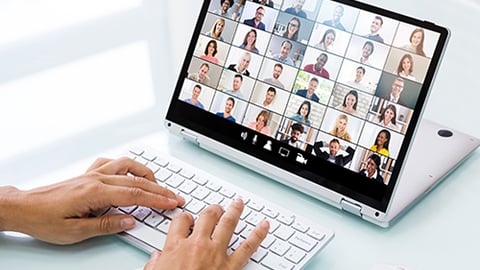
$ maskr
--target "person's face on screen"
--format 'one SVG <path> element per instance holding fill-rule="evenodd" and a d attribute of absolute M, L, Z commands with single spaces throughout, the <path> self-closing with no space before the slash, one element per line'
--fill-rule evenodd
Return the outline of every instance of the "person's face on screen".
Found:
<path fill-rule="evenodd" d="M 296 34 L 294 33 L 298 31 L 299 23 L 297 20 L 291 20 L 288 24 L 288 31 L 290 35 Z"/>
<path fill-rule="evenodd" d="M 327 48 L 332 45 L 335 40 L 335 35 L 331 32 L 326 35 L 324 43 L 325 43 L 325 47 Z"/>
<path fill-rule="evenodd" d="M 421 43 L 423 39 L 423 33 L 421 32 L 417 32 L 414 34 L 413 35 L 411 39 L 411 42 L 414 47 L 416 47 L 421 44 Z"/>
<path fill-rule="evenodd" d="M 222 6 L 222 10 L 225 12 L 230 8 L 229 1 L 227 0 L 225 1 L 223 1 Z"/>
<path fill-rule="evenodd" d="M 272 91 L 267 91 L 265 99 L 266 103 L 270 104 L 273 100 L 275 97 L 275 93 Z"/>
<path fill-rule="evenodd" d="M 371 24 L 370 28 L 371 34 L 373 34 L 377 33 L 380 29 L 382 25 L 382 24 L 381 20 L 377 19 L 374 19 Z"/>
<path fill-rule="evenodd" d="M 234 104 L 231 100 L 227 100 L 225 107 L 225 113 L 230 114 L 233 109 L 234 105 Z"/>
<path fill-rule="evenodd" d="M 343 15 L 344 10 L 342 6 L 337 6 L 334 11 L 333 16 L 333 20 L 337 22 L 340 21 L 340 20 Z"/>
<path fill-rule="evenodd" d="M 390 109 L 386 109 L 384 115 L 384 120 L 386 124 L 390 123 L 395 116 L 395 113 Z"/>
<path fill-rule="evenodd" d="M 336 127 L 338 132 L 343 133 L 346 129 L 347 125 L 347 121 L 345 119 L 341 119 L 337 121 L 337 123 Z"/>
<path fill-rule="evenodd" d="M 197 87 L 194 87 L 194 88 L 192 92 L 192 99 L 197 100 L 199 98 L 201 91 L 201 89 Z"/>
<path fill-rule="evenodd" d="M 222 33 L 222 32 L 224 28 L 224 23 L 222 21 L 218 21 L 215 27 L 215 32 L 217 36 L 221 33 Z"/>
<path fill-rule="evenodd" d="M 380 132 L 377 137 L 376 139 L 376 143 L 378 146 L 382 146 L 383 147 L 388 140 L 387 137 L 388 136 L 384 133 L 386 132 Z"/>
<path fill-rule="evenodd" d="M 291 140 L 293 142 L 299 141 L 297 140 L 300 138 L 301 134 L 302 133 L 298 130 L 292 130 L 291 135 L 290 141 Z"/>
<path fill-rule="evenodd" d="M 306 0 L 296 0 L 294 5 L 295 9 L 300 10 L 303 8 L 305 1 Z"/>
<path fill-rule="evenodd" d="M 300 109 L 300 114 L 302 117 L 306 117 L 309 112 L 309 108 L 307 104 L 303 104 Z"/>
<path fill-rule="evenodd" d="M 277 66 L 275 66 L 273 72 L 273 78 L 278 79 L 280 76 L 282 72 L 283 71 L 281 67 Z"/>
<path fill-rule="evenodd" d="M 312 94 L 316 91 L 318 84 L 316 81 L 312 80 L 309 82 L 308 93 L 311 95 Z"/>
<path fill-rule="evenodd" d="M 330 155 L 332 156 L 336 156 L 340 148 L 340 147 L 339 143 L 338 143 L 334 141 L 329 143 L 329 147 Z"/>
<path fill-rule="evenodd" d="M 367 169 L 368 175 L 369 177 L 373 176 L 377 169 L 377 167 L 374 161 L 371 158 L 367 160 Z"/>
<path fill-rule="evenodd" d="M 346 98 L 345 103 L 347 108 L 353 108 L 354 104 L 355 106 L 356 101 L 356 97 L 352 94 L 348 94 Z"/>
<path fill-rule="evenodd" d="M 250 57 L 248 55 L 244 55 L 241 59 L 239 65 L 239 71 L 243 71 L 247 69 L 248 69 L 250 61 Z"/>
<path fill-rule="evenodd" d="M 285 42 L 282 45 L 280 54 L 280 58 L 285 59 L 287 58 L 290 53 L 291 49 L 291 45 L 289 43 Z"/>
<path fill-rule="evenodd" d="M 373 49 L 371 45 L 369 44 L 365 44 L 362 50 L 362 55 L 364 58 L 368 58 L 372 53 L 372 49 Z"/>
<path fill-rule="evenodd" d="M 405 73 L 408 74 L 410 73 L 412 63 L 411 62 L 409 58 L 407 57 L 405 57 L 402 62 L 402 68 Z"/>
<path fill-rule="evenodd" d="M 363 78 L 364 74 L 362 69 L 357 69 L 356 71 L 356 75 L 355 82 L 360 83 Z"/>
<path fill-rule="evenodd" d="M 317 62 L 316 64 L 319 69 L 323 68 L 327 61 L 327 56 L 323 55 L 321 55 L 317 58 Z"/>
<path fill-rule="evenodd" d="M 266 125 L 263 125 L 266 123 L 264 122 L 265 120 L 263 115 L 259 115 L 256 122 L 257 127 L 262 128 Z"/>
<path fill-rule="evenodd" d="M 263 18 L 265 14 L 265 10 L 262 8 L 260 8 L 256 10 L 255 16 L 255 20 L 257 21 L 261 21 Z"/>
<path fill-rule="evenodd" d="M 404 85 L 403 81 L 397 80 L 395 80 L 392 86 L 392 95 L 396 98 L 398 98 L 403 90 L 404 86 Z"/>
<path fill-rule="evenodd" d="M 233 84 L 233 90 L 236 91 L 240 90 L 242 84 L 242 80 L 238 77 L 234 77 Z"/>
<path fill-rule="evenodd" d="M 215 44 L 212 42 L 211 41 L 208 45 L 208 54 L 209 56 L 213 56 L 213 55 L 215 51 Z"/>
<path fill-rule="evenodd" d="M 250 31 L 247 36 L 247 45 L 250 45 L 251 46 L 255 41 L 256 40 L 256 36 L 255 32 L 251 31 Z"/>
<path fill-rule="evenodd" d="M 209 70 L 209 69 L 206 65 L 202 65 L 199 71 L 199 77 L 202 79 L 204 79 L 207 74 Z"/>

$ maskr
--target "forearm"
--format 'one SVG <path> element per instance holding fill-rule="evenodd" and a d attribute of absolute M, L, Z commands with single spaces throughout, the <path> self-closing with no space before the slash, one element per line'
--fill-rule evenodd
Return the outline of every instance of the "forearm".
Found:
<path fill-rule="evenodd" d="M 21 210 L 19 203 L 22 192 L 14 187 L 10 186 L 1 186 L 0 189 L 0 231 L 21 231 L 21 228 L 17 228 L 18 219 L 18 214 Z"/>

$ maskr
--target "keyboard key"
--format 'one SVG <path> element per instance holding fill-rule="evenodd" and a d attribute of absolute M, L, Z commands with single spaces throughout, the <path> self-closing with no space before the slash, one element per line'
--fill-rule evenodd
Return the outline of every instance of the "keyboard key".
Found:
<path fill-rule="evenodd" d="M 277 238 L 272 235 L 273 234 L 268 234 L 266 238 L 262 241 L 261 246 L 264 248 L 268 249 L 273 244 L 276 239 Z"/>
<path fill-rule="evenodd" d="M 307 235 L 308 235 L 319 241 L 321 241 L 325 236 L 325 234 L 324 233 L 314 229 L 309 231 L 308 230 Z"/>
<path fill-rule="evenodd" d="M 275 241 L 275 243 L 270 247 L 270 251 L 271 251 L 276 254 L 280 256 L 282 256 L 289 250 L 290 246 L 289 244 L 283 241 Z"/>
<path fill-rule="evenodd" d="M 198 213 L 206 207 L 206 204 L 200 201 L 196 200 L 192 200 L 191 202 L 186 205 L 185 209 L 190 212 L 194 214 L 200 214 Z"/>
<path fill-rule="evenodd" d="M 246 221 L 248 223 L 254 226 L 255 226 L 261 221 L 265 219 L 265 218 L 266 217 L 261 214 L 254 212 L 251 213 L 251 214 L 247 216 Z"/>
<path fill-rule="evenodd" d="M 295 215 L 284 215 L 282 214 L 277 217 L 277 219 L 278 221 L 286 225 L 291 225 L 295 220 Z"/>
<path fill-rule="evenodd" d="M 261 261 L 261 265 L 263 265 L 271 269 L 280 270 L 288 270 L 293 269 L 294 265 L 294 264 L 288 261 L 281 257 L 277 256 L 277 255 L 272 253 L 268 253 L 265 258 Z"/>
<path fill-rule="evenodd" d="M 162 214 L 166 217 L 170 219 L 172 219 L 178 215 L 179 214 L 183 212 L 183 210 L 179 208 L 175 208 L 173 209 L 167 210 Z"/>
<path fill-rule="evenodd" d="M 160 166 L 154 163 L 150 162 L 145 165 L 152 170 L 154 174 L 160 169 Z"/>
<path fill-rule="evenodd" d="M 249 207 L 254 210 L 258 212 L 260 212 L 264 207 L 263 205 L 256 202 L 252 200 L 250 200 L 248 204 L 248 208 Z"/>
<path fill-rule="evenodd" d="M 171 220 L 167 219 L 163 219 L 165 220 L 163 221 L 158 225 L 157 224 L 157 229 L 166 234 L 168 233 L 169 228 L 171 224 Z"/>
<path fill-rule="evenodd" d="M 223 188 L 220 190 L 220 194 L 224 195 L 225 197 L 232 198 L 234 197 L 236 193 L 232 191 L 225 188 Z"/>
<path fill-rule="evenodd" d="M 200 186 L 193 191 L 191 195 L 195 198 L 202 201 L 210 194 L 210 191 L 204 187 Z"/>
<path fill-rule="evenodd" d="M 186 194 L 190 194 L 197 186 L 196 184 L 190 181 L 186 181 L 181 184 L 181 185 L 178 189 L 182 192 Z"/>
<path fill-rule="evenodd" d="M 198 175 L 195 175 L 192 180 L 198 184 L 203 186 L 204 185 L 209 181 L 205 178 Z"/>
<path fill-rule="evenodd" d="M 139 156 L 144 153 L 144 150 L 138 147 L 134 146 L 130 148 L 129 152 L 134 154 L 135 155 Z"/>
<path fill-rule="evenodd" d="M 151 162 L 155 160 L 156 159 L 156 155 L 150 152 L 146 151 L 140 156 L 144 159 Z"/>
<path fill-rule="evenodd" d="M 124 207 L 119 207 L 118 209 L 127 214 L 129 214 L 133 212 L 137 207 L 138 206 L 128 206 Z"/>
<path fill-rule="evenodd" d="M 278 211 L 274 210 L 271 210 L 273 209 L 267 207 L 263 209 L 262 213 L 271 218 L 276 218 L 278 215 Z"/>
<path fill-rule="evenodd" d="M 213 191 L 218 192 L 222 187 L 222 186 L 215 183 L 211 181 L 207 182 L 205 186 L 209 189 Z"/>
<path fill-rule="evenodd" d="M 261 247 L 259 247 L 256 251 L 251 257 L 251 261 L 252 260 L 256 262 L 259 262 L 266 256 L 268 251 L 265 249 Z"/>
<path fill-rule="evenodd" d="M 132 214 L 137 220 L 142 221 L 152 212 L 149 208 L 143 207 L 138 207 Z"/>
<path fill-rule="evenodd" d="M 137 222 L 136 226 L 130 230 L 124 232 L 140 240 L 157 249 L 161 250 L 163 247 L 166 240 L 166 235 L 161 233 L 153 228 L 149 227 L 142 223 L 138 222 Z"/>
<path fill-rule="evenodd" d="M 306 235 L 300 233 L 296 233 L 288 242 L 308 252 L 312 250 L 316 245 L 317 244 L 317 240 L 313 239 L 313 238 Z"/>
<path fill-rule="evenodd" d="M 165 182 L 168 178 L 172 176 L 172 172 L 166 169 L 162 169 L 158 171 L 157 172 L 155 175 L 156 180 L 161 182 Z"/>
<path fill-rule="evenodd" d="M 306 253 L 298 248 L 293 247 L 285 254 L 285 258 L 295 264 L 298 264 L 306 255 Z"/>
<path fill-rule="evenodd" d="M 185 169 L 183 169 L 178 173 L 182 176 L 187 179 L 191 179 L 193 178 L 195 174 L 192 172 Z"/>
<path fill-rule="evenodd" d="M 154 161 L 154 163 L 162 167 L 166 167 L 169 163 L 169 161 L 161 157 L 157 157 Z"/>
<path fill-rule="evenodd" d="M 215 193 L 210 193 L 206 198 L 204 201 L 209 204 L 219 204 L 223 199 L 224 198 L 220 195 Z"/>
<path fill-rule="evenodd" d="M 168 169 L 173 172 L 175 173 L 179 173 L 182 169 L 181 167 L 175 164 L 171 163 L 169 163 L 167 167 L 167 169 Z"/>
<path fill-rule="evenodd" d="M 241 233 L 247 226 L 247 225 L 244 221 L 240 220 L 237 225 L 234 231 L 234 234 L 238 234 L 237 235 Z"/>
<path fill-rule="evenodd" d="M 282 225 L 280 225 L 276 231 L 275 229 L 274 235 L 281 239 L 285 241 L 289 239 L 294 234 L 294 230 L 290 227 Z"/>
<path fill-rule="evenodd" d="M 168 179 L 165 183 L 170 186 L 174 188 L 176 188 L 180 186 L 184 181 L 184 178 L 178 175 L 174 175 Z"/>
<path fill-rule="evenodd" d="M 303 233 L 307 232 L 309 228 L 309 226 L 303 224 L 297 221 L 293 223 L 292 227 L 298 231 L 302 232 Z"/>
<path fill-rule="evenodd" d="M 164 217 L 160 214 L 154 211 L 152 211 L 150 215 L 144 220 L 145 223 L 152 227 L 156 227 L 161 222 L 164 220 Z"/>

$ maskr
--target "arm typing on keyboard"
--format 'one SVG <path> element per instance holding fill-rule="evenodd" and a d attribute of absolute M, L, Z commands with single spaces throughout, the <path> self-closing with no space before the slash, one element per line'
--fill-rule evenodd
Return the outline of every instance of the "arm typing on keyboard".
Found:
<path fill-rule="evenodd" d="M 92 164 L 85 174 L 56 184 L 25 191 L 18 190 L 14 187 L 0 187 L 0 231 L 14 231 L 24 233 L 43 241 L 56 244 L 72 244 L 92 237 L 116 233 L 131 229 L 136 225 L 134 217 L 124 214 L 106 215 L 93 218 L 90 213 L 113 206 L 128 206 L 135 205 L 163 209 L 172 209 L 185 203 L 183 198 L 157 184 L 152 171 L 140 163 L 127 158 L 121 158 L 115 160 L 99 159 Z M 241 269 L 259 246 L 268 233 L 269 225 L 268 221 L 261 221 L 248 238 L 232 253 L 226 254 L 228 245 L 243 209 L 243 203 L 239 198 L 233 202 L 225 213 L 220 205 L 210 205 L 201 212 L 191 232 L 195 219 L 188 213 L 181 213 L 172 220 L 163 252 L 154 251 L 145 269 L 191 269 L 193 265 L 198 269 Z"/>

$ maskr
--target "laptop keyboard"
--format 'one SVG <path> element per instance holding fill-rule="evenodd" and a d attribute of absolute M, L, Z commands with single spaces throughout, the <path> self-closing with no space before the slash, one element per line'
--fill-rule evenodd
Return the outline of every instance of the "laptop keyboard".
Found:
<path fill-rule="evenodd" d="M 107 210 L 104 215 L 120 213 L 125 213 L 134 216 L 137 222 L 136 227 L 120 234 L 144 250 L 162 250 L 171 221 L 178 214 L 185 211 L 193 215 L 196 220 L 201 211 L 211 204 L 219 204 L 226 209 L 235 198 L 239 197 L 243 199 L 245 206 L 238 224 L 231 239 L 228 252 L 233 252 L 250 233 L 261 220 L 266 219 L 270 221 L 270 232 L 244 269 L 300 269 L 333 238 L 334 232 L 312 221 L 298 215 L 256 195 L 206 173 L 185 163 L 146 147 L 131 147 L 128 152 L 128 156 L 144 164 L 154 172 L 157 182 L 185 198 L 186 202 L 184 206 L 169 210 L 155 209 L 137 206 L 123 207 L 113 207 Z"/>

